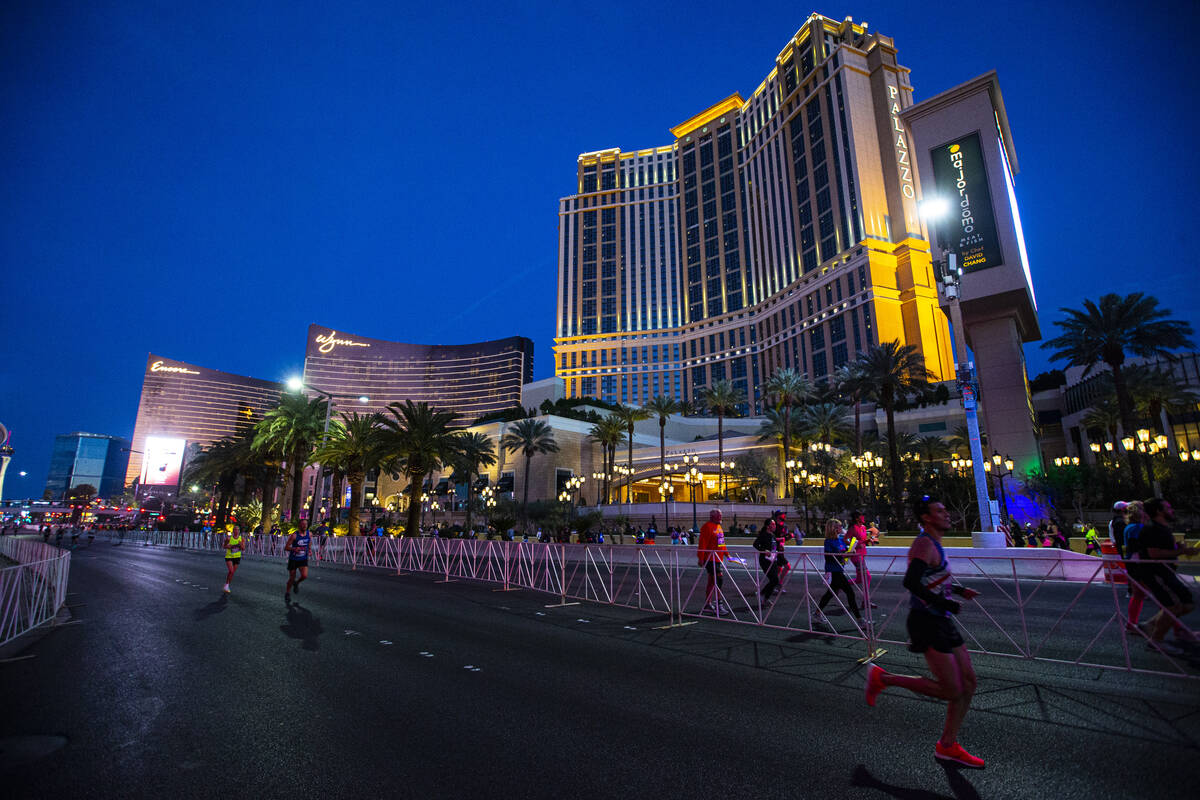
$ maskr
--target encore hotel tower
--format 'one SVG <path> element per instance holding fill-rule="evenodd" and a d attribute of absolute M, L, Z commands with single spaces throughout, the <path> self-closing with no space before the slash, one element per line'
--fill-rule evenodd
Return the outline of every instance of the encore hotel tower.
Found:
<path fill-rule="evenodd" d="M 775 66 L 747 101 L 737 93 L 671 129 L 673 143 L 630 153 L 612 149 L 582 154 L 578 160 L 578 193 L 560 200 L 556 375 L 564 379 L 568 396 L 594 396 L 610 402 L 641 404 L 659 394 L 690 400 L 714 380 L 730 379 L 758 409 L 761 382 L 785 365 L 821 381 L 868 347 L 891 339 L 916 346 L 937 381 L 955 377 L 947 320 L 940 309 L 928 246 L 918 214 L 918 181 L 908 135 L 897 115 L 914 101 L 908 70 L 898 64 L 892 40 L 848 19 L 840 22 L 814 14 L 776 57 Z"/>

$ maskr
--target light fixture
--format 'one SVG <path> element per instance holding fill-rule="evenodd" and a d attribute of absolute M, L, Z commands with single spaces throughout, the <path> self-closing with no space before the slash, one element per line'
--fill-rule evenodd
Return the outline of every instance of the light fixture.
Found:
<path fill-rule="evenodd" d="M 1004 463 L 1006 469 L 1009 473 L 1013 472 L 1015 464 L 1012 459 L 1006 459 Z"/>
<path fill-rule="evenodd" d="M 1160 450 L 1166 450 L 1168 446 L 1168 437 L 1163 434 L 1158 434 L 1155 438 L 1155 442 Z"/>
<path fill-rule="evenodd" d="M 1135 431 L 1137 437 L 1140 442 L 1148 442 L 1150 438 L 1151 430 L 1144 428 L 1140 428 Z"/>
<path fill-rule="evenodd" d="M 1125 451 L 1129 452 L 1134 450 L 1135 440 L 1133 436 L 1124 436 L 1120 441 Z"/>
<path fill-rule="evenodd" d="M 1094 442 L 1089 443 L 1089 449 L 1094 453 L 1099 453 L 1101 450 L 1101 444 Z"/>
<path fill-rule="evenodd" d="M 286 382 L 287 387 L 290 391 L 299 392 L 303 390 L 304 384 L 301 378 L 292 375 Z"/>

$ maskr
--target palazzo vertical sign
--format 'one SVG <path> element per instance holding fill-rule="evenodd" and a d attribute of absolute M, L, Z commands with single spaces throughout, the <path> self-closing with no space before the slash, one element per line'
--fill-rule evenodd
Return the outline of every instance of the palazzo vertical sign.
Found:
<path fill-rule="evenodd" d="M 943 224 L 945 234 L 948 238 L 949 249 L 958 254 L 962 270 L 969 272 L 998 266 L 1003 263 L 988 181 L 978 133 L 973 133 L 930 150 L 937 194 L 946 199 L 951 208 L 949 221 Z"/>

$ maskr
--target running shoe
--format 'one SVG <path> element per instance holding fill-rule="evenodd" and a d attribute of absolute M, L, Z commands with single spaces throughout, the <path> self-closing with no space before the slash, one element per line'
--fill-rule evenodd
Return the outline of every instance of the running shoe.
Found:
<path fill-rule="evenodd" d="M 231 592 L 229 584 L 227 584 L 229 583 L 225 584 L 223 588 L 223 592 L 227 594 Z"/>
<path fill-rule="evenodd" d="M 865 687 L 865 697 L 867 705 L 871 707 L 875 706 L 878 695 L 884 690 L 885 686 L 882 680 L 885 671 L 877 665 L 872 664 L 869 670 Z"/>
<path fill-rule="evenodd" d="M 985 765 L 985 761 L 968 753 L 960 744 L 956 742 L 948 746 L 943 746 L 940 741 L 935 744 L 935 757 L 941 760 L 952 761 L 971 768 L 983 769 Z"/>
<path fill-rule="evenodd" d="M 284 596 L 285 600 L 285 603 L 290 603 L 291 601 L 291 594 L 287 592 L 286 591 Z"/>
<path fill-rule="evenodd" d="M 298 581 L 293 585 L 292 590 L 292 592 L 298 594 L 299 587 L 299 583 L 302 581 Z"/>

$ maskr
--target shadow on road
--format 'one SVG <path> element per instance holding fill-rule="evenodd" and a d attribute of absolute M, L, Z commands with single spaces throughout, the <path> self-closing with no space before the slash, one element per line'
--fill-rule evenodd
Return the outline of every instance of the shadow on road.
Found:
<path fill-rule="evenodd" d="M 196 609 L 194 621 L 199 622 L 203 621 L 212 616 L 225 610 L 228 605 L 227 595 L 223 594 L 220 598 L 206 605 Z"/>
<path fill-rule="evenodd" d="M 851 785 L 877 790 L 889 796 L 905 800 L 979 800 L 980 796 L 955 765 L 939 761 L 946 773 L 948 781 L 954 794 L 950 796 L 925 789 L 908 787 L 891 784 L 882 781 L 870 774 L 865 765 L 860 764 L 855 767 L 851 776 Z"/>
<path fill-rule="evenodd" d="M 287 609 L 287 620 L 285 624 L 280 626 L 280 630 L 291 638 L 298 639 L 302 641 L 302 649 L 313 651 L 319 650 L 318 637 L 323 631 L 319 618 L 313 616 L 311 612 L 298 603 L 289 602 Z"/>

